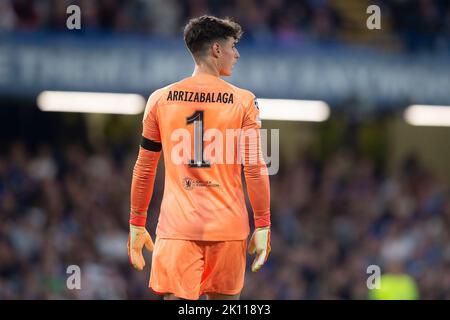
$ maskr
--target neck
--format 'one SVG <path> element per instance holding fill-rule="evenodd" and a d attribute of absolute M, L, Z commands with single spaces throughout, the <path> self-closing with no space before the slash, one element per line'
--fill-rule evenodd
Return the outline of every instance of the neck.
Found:
<path fill-rule="evenodd" d="M 213 62 L 205 61 L 203 61 L 198 63 L 196 62 L 194 71 L 192 75 L 192 76 L 201 75 L 211 75 L 217 77 L 221 76 L 216 66 Z"/>

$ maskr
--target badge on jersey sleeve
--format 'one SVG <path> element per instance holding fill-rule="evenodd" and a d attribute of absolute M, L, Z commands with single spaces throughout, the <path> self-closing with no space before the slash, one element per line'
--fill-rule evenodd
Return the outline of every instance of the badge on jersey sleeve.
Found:
<path fill-rule="evenodd" d="M 254 99 L 254 104 L 255 106 L 259 111 L 259 107 L 258 102 L 256 96 Z"/>
<path fill-rule="evenodd" d="M 256 119 L 255 119 L 258 124 L 261 125 L 261 120 L 259 114 L 259 110 L 260 112 L 258 102 L 256 96 L 254 99 L 254 104 L 258 111 L 256 117 Z"/>

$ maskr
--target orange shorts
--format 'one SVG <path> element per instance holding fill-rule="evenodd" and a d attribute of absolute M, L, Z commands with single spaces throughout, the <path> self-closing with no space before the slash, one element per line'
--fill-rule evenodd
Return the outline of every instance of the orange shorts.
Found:
<path fill-rule="evenodd" d="M 171 293 L 180 298 L 195 300 L 205 293 L 213 293 L 234 295 L 240 293 L 243 287 L 246 263 L 246 252 L 247 240 L 227 241 L 199 241 L 172 239 L 163 239 L 157 238 L 154 246 L 149 287 L 158 294 Z"/>

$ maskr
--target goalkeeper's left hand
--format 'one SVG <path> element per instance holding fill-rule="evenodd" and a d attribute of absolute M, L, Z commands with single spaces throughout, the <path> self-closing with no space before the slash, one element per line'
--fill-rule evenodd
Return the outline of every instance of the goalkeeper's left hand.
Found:
<path fill-rule="evenodd" d="M 134 268 L 141 270 L 145 267 L 145 262 L 144 258 L 142 254 L 142 250 L 144 245 L 151 253 L 154 247 L 153 242 L 148 232 L 145 227 L 137 226 L 130 224 L 130 230 L 127 247 L 128 249 L 128 254 L 130 261 Z"/>
<path fill-rule="evenodd" d="M 251 268 L 252 272 L 256 272 L 260 270 L 260 269 L 266 261 L 271 250 L 270 241 L 270 227 L 263 227 L 261 228 L 256 228 L 251 238 L 248 249 L 248 253 L 252 255 L 256 252 L 256 255 Z"/>

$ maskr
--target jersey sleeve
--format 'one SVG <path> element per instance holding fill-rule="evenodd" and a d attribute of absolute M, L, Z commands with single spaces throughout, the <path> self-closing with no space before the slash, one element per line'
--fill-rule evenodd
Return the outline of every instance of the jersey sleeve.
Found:
<path fill-rule="evenodd" d="M 248 104 L 245 109 L 245 114 L 243 124 L 243 129 L 260 129 L 261 127 L 261 122 L 259 114 L 259 109 L 256 97 L 252 95 L 252 97 L 249 102 L 245 103 Z"/>
<path fill-rule="evenodd" d="M 131 212 L 145 215 L 147 211 L 152 196 L 157 167 L 160 156 L 161 142 L 157 113 L 157 104 L 162 92 L 159 90 L 153 93 L 149 98 L 145 110 L 143 120 L 143 124 L 142 141 L 133 171 L 131 187 Z"/>
<path fill-rule="evenodd" d="M 145 109 L 143 120 L 143 134 L 142 132 L 143 137 L 149 140 L 156 142 L 161 142 L 158 120 L 157 111 L 157 104 L 162 94 L 161 90 L 158 90 L 152 93 L 147 102 Z"/>
<path fill-rule="evenodd" d="M 244 140 L 242 144 L 244 153 L 243 157 L 244 174 L 247 186 L 247 190 L 249 198 L 253 211 L 255 228 L 270 226 L 270 186 L 267 167 L 262 156 L 260 132 L 261 126 L 261 121 L 259 115 L 259 110 L 256 99 L 252 94 L 252 98 L 246 104 L 242 128 Z"/>

